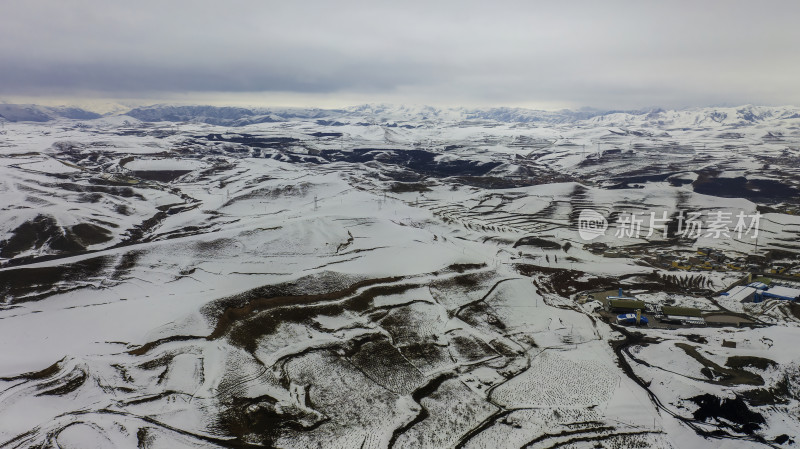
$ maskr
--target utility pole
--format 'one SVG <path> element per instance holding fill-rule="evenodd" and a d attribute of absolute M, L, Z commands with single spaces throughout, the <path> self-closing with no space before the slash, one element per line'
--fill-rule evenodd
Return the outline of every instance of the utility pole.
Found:
<path fill-rule="evenodd" d="M 758 234 L 756 234 L 755 247 L 754 251 L 754 255 L 757 255 L 758 247 Z"/>
<path fill-rule="evenodd" d="M 318 199 L 316 195 L 314 197 L 314 209 L 315 211 L 318 210 Z"/>

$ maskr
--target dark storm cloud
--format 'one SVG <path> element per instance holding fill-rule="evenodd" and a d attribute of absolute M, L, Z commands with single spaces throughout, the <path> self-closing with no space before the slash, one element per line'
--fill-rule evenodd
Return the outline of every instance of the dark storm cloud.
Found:
<path fill-rule="evenodd" d="M 5 1 L 0 21 L 0 95 L 69 95 L 75 93 L 130 97 L 212 92 L 279 92 L 334 95 L 364 94 L 380 102 L 383 97 L 456 104 L 519 104 L 545 102 L 606 107 L 678 106 L 717 103 L 800 103 L 800 94 L 795 81 L 800 73 L 800 32 L 793 22 L 800 11 L 796 1 L 727 1 L 651 2 L 632 1 L 508 2 L 367 2 L 299 1 L 294 2 L 234 1 L 111 2 L 107 1 Z"/>

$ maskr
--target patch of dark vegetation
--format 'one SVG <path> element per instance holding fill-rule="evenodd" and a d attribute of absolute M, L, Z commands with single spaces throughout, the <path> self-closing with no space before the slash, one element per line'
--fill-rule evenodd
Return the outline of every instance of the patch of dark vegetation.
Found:
<path fill-rule="evenodd" d="M 127 352 L 133 355 L 144 355 L 152 349 L 166 343 L 178 341 L 190 341 L 202 339 L 205 337 L 198 336 L 176 335 L 149 342 Z M 145 369 L 152 369 L 158 366 L 164 365 L 171 360 L 174 354 L 172 354 L 143 363 L 139 366 Z"/>
<path fill-rule="evenodd" d="M 562 249 L 562 247 L 559 243 L 533 236 L 527 236 L 521 238 L 514 243 L 513 247 L 516 248 L 520 246 L 531 246 L 544 249 Z"/>
<path fill-rule="evenodd" d="M 113 236 L 110 231 L 100 226 L 88 223 L 81 223 L 71 227 L 72 232 L 83 246 L 89 246 L 106 242 L 113 239 Z"/>
<path fill-rule="evenodd" d="M 127 205 L 123 204 L 119 204 L 114 207 L 114 211 L 119 214 L 124 216 L 128 216 L 132 214 L 131 210 L 130 209 Z"/>
<path fill-rule="evenodd" d="M 449 360 L 450 355 L 447 347 L 435 342 L 431 341 L 429 342 L 411 342 L 399 347 L 398 348 L 402 355 L 423 372 L 431 372 L 438 366 L 438 362 L 444 360 Z"/>
<path fill-rule="evenodd" d="M 325 418 L 312 411 L 295 405 L 279 404 L 274 398 L 267 396 L 252 398 L 222 398 L 226 406 L 219 416 L 217 425 L 218 431 L 236 437 L 236 442 L 228 447 L 250 447 L 250 445 L 258 445 L 268 448 L 276 447 L 275 440 L 287 429 L 303 430 L 308 431 L 324 422 Z"/>
<path fill-rule="evenodd" d="M 251 352 L 255 351 L 258 337 L 276 332 L 279 324 L 286 322 L 295 323 L 305 322 L 312 316 L 319 315 L 336 316 L 346 311 L 362 313 L 370 309 L 376 297 L 402 293 L 419 286 L 415 284 L 385 285 L 378 284 L 398 281 L 403 278 L 385 278 L 359 282 L 344 290 L 317 295 L 306 295 L 263 298 L 250 302 L 245 307 L 226 310 L 218 322 L 209 339 L 217 338 L 227 335 L 232 343 Z M 332 302 L 353 295 L 363 287 L 364 291 L 341 302 Z"/>
<path fill-rule="evenodd" d="M 425 183 L 405 182 L 393 182 L 389 188 L 389 191 L 395 193 L 420 192 L 426 192 L 431 190 Z"/>
<path fill-rule="evenodd" d="M 787 443 L 791 444 L 795 443 L 793 442 L 795 441 L 786 434 L 782 434 L 782 435 L 777 436 L 773 441 L 778 444 L 782 445 Z"/>
<path fill-rule="evenodd" d="M 466 271 L 472 271 L 481 269 L 487 267 L 486 263 L 482 263 L 478 264 L 474 263 L 470 264 L 471 263 L 462 263 L 460 264 L 452 264 L 447 267 L 448 270 L 453 271 L 460 273 L 464 273 Z"/>
<path fill-rule="evenodd" d="M 126 198 L 133 198 L 144 201 L 147 199 L 144 196 L 128 185 L 106 185 L 110 181 L 99 179 L 92 179 L 92 185 L 86 185 L 74 183 L 62 183 L 52 186 L 60 189 L 72 192 L 83 193 L 87 193 L 104 194 L 117 197 Z"/>
<path fill-rule="evenodd" d="M 342 137 L 344 133 L 336 132 L 315 132 L 308 135 L 319 138 L 328 137 Z"/>
<path fill-rule="evenodd" d="M 482 282 L 492 276 L 490 273 L 470 273 L 439 280 L 437 280 L 431 283 L 431 287 L 435 289 L 446 290 L 456 289 L 456 291 L 467 292 L 471 291 L 479 287 Z"/>
<path fill-rule="evenodd" d="M 751 367 L 764 371 L 771 367 L 777 367 L 778 365 L 775 361 L 761 357 L 751 356 L 732 356 L 727 359 L 726 366 L 735 369 L 741 369 Z"/>
<path fill-rule="evenodd" d="M 151 431 L 149 427 L 142 427 L 138 429 L 136 434 L 137 438 L 137 449 L 145 449 L 150 448 L 155 441 L 156 437 Z"/>
<path fill-rule="evenodd" d="M 643 189 L 645 186 L 641 184 L 632 184 L 625 182 L 604 187 L 609 190 L 632 189 Z"/>
<path fill-rule="evenodd" d="M 573 444 L 581 442 L 604 441 L 609 439 L 607 432 L 612 432 L 617 429 L 612 426 L 595 426 L 583 429 L 564 430 L 556 433 L 544 433 L 529 441 L 520 448 L 525 449 L 537 446 L 537 444 L 549 439 L 560 438 L 564 438 L 570 436 L 584 434 L 593 434 L 597 433 L 601 434 L 584 437 L 577 437 L 568 439 L 563 441 L 564 445 Z M 624 432 L 612 434 L 618 436 L 642 435 L 644 432 Z M 636 446 L 625 446 L 629 448 Z M 606 447 L 598 445 L 597 447 Z M 549 446 L 553 448 L 558 446 Z"/>
<path fill-rule="evenodd" d="M 331 272 L 324 272 L 319 274 L 307 276 L 291 282 L 260 287 L 239 295 L 221 299 L 203 307 L 201 313 L 209 319 L 217 322 L 214 331 L 206 338 L 213 339 L 229 335 L 232 341 L 245 347 L 254 349 L 256 337 L 274 332 L 277 325 L 282 321 L 303 322 L 316 314 L 335 316 L 346 310 L 362 312 L 370 308 L 375 296 L 400 293 L 418 286 L 414 284 L 392 285 L 379 285 L 401 281 L 403 277 L 394 277 L 374 279 L 360 279 Z M 346 301 L 335 302 L 348 297 Z"/>
<path fill-rule="evenodd" d="M 795 201 L 800 195 L 800 190 L 782 181 L 773 179 L 748 179 L 742 176 L 733 178 L 722 178 L 714 171 L 699 172 L 699 178 L 692 183 L 695 192 L 714 196 L 730 198 L 744 198 L 756 202 L 771 204 L 787 200 Z"/>
<path fill-rule="evenodd" d="M 538 278 L 538 287 L 542 293 L 553 292 L 565 297 L 569 297 L 573 294 L 579 291 L 591 291 L 610 290 L 619 286 L 619 280 L 607 277 L 587 277 L 585 272 L 574 270 L 570 270 L 527 264 L 516 264 L 515 269 L 521 274 L 525 276 Z"/>
<path fill-rule="evenodd" d="M 11 232 L 11 236 L 6 240 L 0 241 L 0 257 L 7 258 L 12 258 L 25 251 L 42 248 L 46 244 L 53 250 L 61 252 L 79 252 L 85 250 L 84 246 L 77 240 L 72 232 L 59 226 L 53 217 L 40 214 L 32 220 L 24 222 Z"/>
<path fill-rule="evenodd" d="M 460 176 L 452 179 L 457 182 L 464 185 L 487 189 L 507 189 L 534 185 L 535 183 L 520 179 L 511 179 L 502 177 L 482 176 Z"/>
<path fill-rule="evenodd" d="M 449 340 L 449 347 L 452 353 L 461 361 L 468 363 L 476 362 L 484 359 L 488 357 L 497 355 L 493 348 L 486 343 L 472 335 L 464 333 L 452 336 Z"/>
<path fill-rule="evenodd" d="M 698 409 L 693 414 L 694 419 L 705 422 L 711 419 L 716 420 L 720 426 L 729 427 L 737 432 L 751 435 L 765 424 L 765 420 L 762 415 L 749 409 L 744 400 L 740 397 L 722 399 L 716 396 L 709 394 L 705 394 L 688 399 L 698 405 Z"/>
<path fill-rule="evenodd" d="M 250 302 L 264 298 L 286 296 L 319 295 L 334 291 L 344 290 L 361 281 L 365 281 L 365 278 L 346 275 L 330 271 L 325 271 L 320 273 L 304 276 L 293 281 L 262 286 L 239 294 L 223 298 L 210 302 L 201 309 L 201 313 L 207 318 L 214 321 L 218 320 L 228 308 L 243 308 Z"/>
<path fill-rule="evenodd" d="M 122 280 L 135 266 L 142 253 L 139 251 L 130 251 L 123 254 L 119 259 L 117 263 L 114 267 L 113 273 L 111 274 L 110 278 L 114 280 Z"/>
<path fill-rule="evenodd" d="M 754 373 L 741 369 L 727 368 L 720 366 L 701 354 L 696 347 L 683 343 L 676 343 L 675 346 L 685 351 L 691 357 L 703 365 L 708 370 L 704 374 L 714 383 L 725 385 L 739 385 L 743 384 L 750 385 L 763 385 L 764 381 L 762 377 Z"/>
<path fill-rule="evenodd" d="M 0 271 L 0 301 L 11 304 L 38 300 L 56 293 L 81 288 L 75 285 L 76 281 L 88 281 L 101 277 L 105 270 L 112 262 L 112 256 L 101 256 L 57 266 L 30 268 L 17 268 Z"/>
<path fill-rule="evenodd" d="M 741 395 L 751 406 L 764 406 L 788 403 L 791 396 L 788 377 L 784 376 L 773 385 L 767 388 L 761 388 L 745 391 Z"/>
<path fill-rule="evenodd" d="M 401 396 L 405 396 L 410 394 L 425 383 L 425 378 L 391 343 L 384 335 L 366 342 L 358 346 L 357 350 L 349 356 L 349 361 L 364 374 L 377 384 Z"/>
<path fill-rule="evenodd" d="M 140 171 L 131 171 L 132 175 L 138 178 L 153 181 L 168 183 L 188 173 L 192 172 L 192 170 L 142 170 Z"/>

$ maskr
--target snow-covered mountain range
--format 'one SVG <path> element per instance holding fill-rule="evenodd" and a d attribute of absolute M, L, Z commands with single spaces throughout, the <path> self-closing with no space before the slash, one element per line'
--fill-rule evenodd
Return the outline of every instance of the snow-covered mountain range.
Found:
<path fill-rule="evenodd" d="M 318 119 L 326 124 L 345 123 L 367 123 L 374 124 L 473 121 L 494 121 L 502 123 L 526 123 L 557 124 L 584 122 L 589 125 L 672 127 L 731 127 L 764 124 L 780 125 L 786 121 L 800 118 L 800 107 L 789 106 L 775 107 L 746 105 L 737 107 L 712 107 L 677 110 L 654 109 L 634 111 L 607 111 L 592 109 L 549 111 L 507 107 L 485 108 L 439 108 L 428 106 L 413 106 L 378 104 L 367 104 L 339 109 L 301 108 L 263 108 L 157 105 L 135 108 L 125 112 L 112 115 L 123 115 L 146 122 L 191 122 L 225 126 L 243 126 L 251 124 L 298 120 Z M 61 118 L 72 119 L 89 119 L 100 118 L 101 114 L 74 107 L 47 107 L 35 105 L 0 104 L 0 119 L 12 122 L 27 121 L 44 122 Z"/>

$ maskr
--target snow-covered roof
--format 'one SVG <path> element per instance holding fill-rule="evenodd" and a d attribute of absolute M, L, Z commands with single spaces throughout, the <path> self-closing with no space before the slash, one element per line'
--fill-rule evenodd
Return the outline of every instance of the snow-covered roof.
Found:
<path fill-rule="evenodd" d="M 781 286 L 777 286 L 768 289 L 763 292 L 764 296 L 771 297 L 775 297 L 788 298 L 795 299 L 800 298 L 800 289 L 792 288 Z"/>
<path fill-rule="evenodd" d="M 757 289 L 753 287 L 749 286 L 737 286 L 728 291 L 730 300 L 742 301 L 747 299 L 752 295 L 754 295 Z"/>

